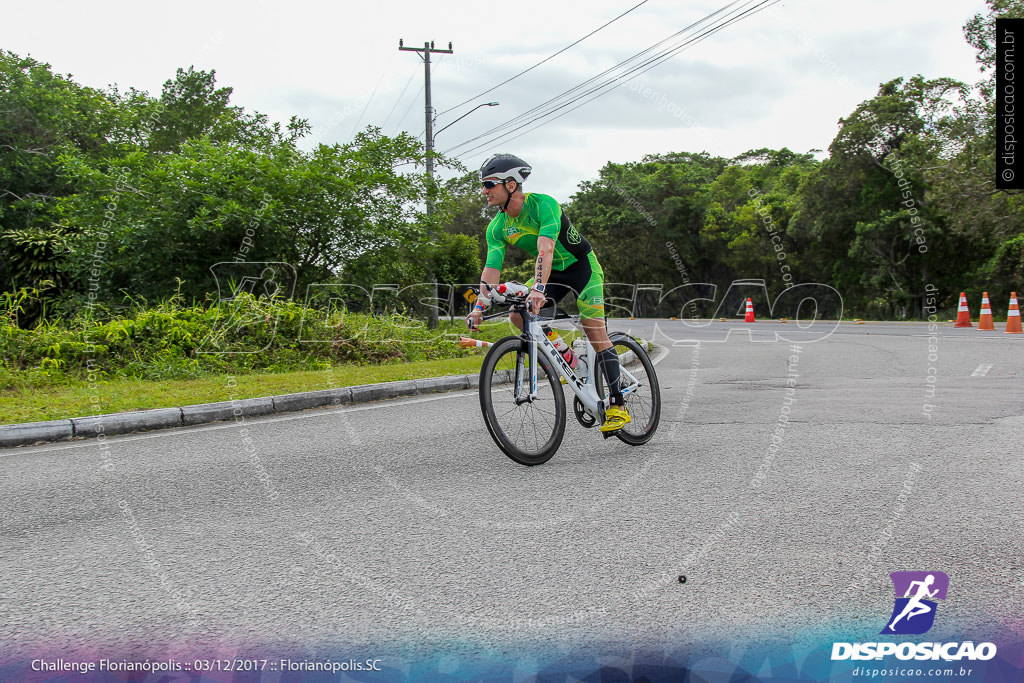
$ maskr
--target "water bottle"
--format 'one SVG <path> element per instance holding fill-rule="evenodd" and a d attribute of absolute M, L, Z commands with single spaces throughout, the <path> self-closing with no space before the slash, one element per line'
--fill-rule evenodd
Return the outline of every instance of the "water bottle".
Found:
<path fill-rule="evenodd" d="M 525 285 L 515 282 L 509 282 L 498 285 L 497 290 L 500 294 L 518 297 L 525 297 L 531 289 Z"/>
<path fill-rule="evenodd" d="M 581 338 L 573 341 L 573 347 L 577 360 L 577 364 L 574 371 L 579 378 L 585 382 L 589 380 L 588 373 L 589 361 L 587 355 L 587 344 L 585 340 Z"/>
<path fill-rule="evenodd" d="M 542 329 L 545 333 L 556 349 L 574 371 L 578 363 L 578 359 L 569 345 L 565 342 L 557 331 L 545 325 Z"/>

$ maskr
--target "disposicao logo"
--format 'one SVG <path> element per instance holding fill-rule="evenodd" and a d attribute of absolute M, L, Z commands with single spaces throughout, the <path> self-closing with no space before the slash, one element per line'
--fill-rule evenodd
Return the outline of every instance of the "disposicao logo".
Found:
<path fill-rule="evenodd" d="M 934 600 L 945 600 L 949 585 L 949 577 L 942 571 L 902 571 L 889 574 L 895 590 L 895 604 L 891 615 L 880 635 L 916 635 L 925 633 L 933 627 L 938 603 Z M 893 654 L 900 660 L 942 660 L 946 661 L 969 660 L 989 660 L 996 656 L 997 648 L 993 643 L 985 642 L 976 644 L 972 641 L 942 643 L 932 642 L 915 643 L 911 642 L 896 643 L 891 642 L 833 643 L 831 660 L 880 660 Z"/>
<path fill-rule="evenodd" d="M 895 589 L 896 598 L 893 611 L 888 623 L 879 634 L 897 634 L 906 635 L 926 633 L 933 626 L 938 604 L 930 598 L 945 600 L 949 585 L 949 577 L 942 571 L 921 572 L 903 571 L 889 574 Z"/>

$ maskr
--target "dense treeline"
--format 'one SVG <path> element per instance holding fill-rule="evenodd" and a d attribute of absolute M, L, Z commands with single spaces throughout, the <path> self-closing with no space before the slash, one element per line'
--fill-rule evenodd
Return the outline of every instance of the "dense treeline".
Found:
<path fill-rule="evenodd" d="M 308 283 L 332 282 L 343 267 L 351 266 L 375 249 L 405 250 L 436 262 L 435 272 L 457 282 L 477 277 L 477 264 L 463 257 L 476 249 L 472 240 L 432 232 L 420 208 L 425 192 L 445 193 L 428 185 L 422 171 L 425 150 L 411 135 L 387 137 L 371 126 L 347 144 L 315 145 L 310 152 L 300 149 L 300 141 L 311 133 L 306 121 L 294 118 L 284 127 L 229 104 L 231 88 L 218 88 L 212 72 L 179 69 L 157 99 L 139 91 L 98 91 L 53 73 L 46 64 L 0 51 L 0 249 L 0 281 L 8 295 L 25 290 L 18 321 L 25 326 L 41 319 L 120 307 L 133 300 L 156 302 L 175 296 L 188 302 L 202 302 L 219 292 L 210 267 L 219 262 L 254 261 L 286 262 L 295 270 L 291 291 L 302 293 Z"/>
<path fill-rule="evenodd" d="M 490 218 L 472 174 L 430 185 L 423 172 L 424 146 L 406 133 L 390 138 L 371 126 L 345 145 L 303 144 L 313 131 L 298 117 L 283 126 L 230 104 L 231 88 L 218 87 L 213 73 L 181 68 L 157 97 L 138 91 L 98 90 L 82 86 L 35 60 L 0 51 L 0 288 L 16 306 L 20 326 L 169 299 L 201 304 L 223 295 L 210 269 L 217 262 L 260 261 L 287 263 L 292 270 L 287 293 L 302 299 L 310 283 L 422 283 L 430 272 L 446 283 L 474 282 L 481 264 L 483 227 Z M 1005 308 L 1009 290 L 1024 290 L 1024 211 L 1019 193 L 995 190 L 994 18 L 1024 16 L 1024 0 L 989 0 L 989 12 L 967 22 L 964 35 L 977 52 L 984 80 L 973 87 L 950 79 L 894 78 L 844 118 L 824 160 L 788 150 L 759 149 L 730 160 L 687 152 L 651 154 L 638 163 L 609 163 L 564 204 L 572 219 L 595 245 L 610 282 L 663 284 L 666 290 L 688 281 L 726 286 L 738 279 L 763 279 L 772 296 L 795 283 L 826 283 L 842 293 L 847 316 L 921 318 L 925 286 L 938 290 L 947 311 L 963 289 L 974 298 L 987 289 L 997 310 Z M 510 251 L 505 274 L 525 276 L 533 269 Z M 431 220 L 421 211 L 429 191 L 438 210 Z M 458 169 L 458 163 L 440 158 L 441 168 Z"/>

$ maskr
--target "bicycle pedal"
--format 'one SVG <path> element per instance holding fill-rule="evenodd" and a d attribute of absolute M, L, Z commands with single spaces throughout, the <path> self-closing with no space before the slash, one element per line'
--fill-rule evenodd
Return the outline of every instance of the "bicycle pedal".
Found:
<path fill-rule="evenodd" d="M 605 440 L 614 436 L 618 430 L 614 430 L 616 431 L 601 432 L 602 435 Z"/>

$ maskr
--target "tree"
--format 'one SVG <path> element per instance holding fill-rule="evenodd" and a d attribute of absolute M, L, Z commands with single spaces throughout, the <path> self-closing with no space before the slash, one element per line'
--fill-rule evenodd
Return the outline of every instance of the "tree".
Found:
<path fill-rule="evenodd" d="M 932 201 L 947 214 L 950 230 L 960 238 L 977 257 L 971 259 L 971 280 L 977 289 L 1017 290 L 1024 286 L 1024 255 L 1020 246 L 1024 230 L 1024 199 L 1019 191 L 995 188 L 996 162 L 995 115 L 995 21 L 999 18 L 1024 18 L 1024 0 L 988 0 L 988 13 L 976 15 L 964 25 L 965 39 L 977 52 L 976 59 L 983 77 L 974 90 L 978 95 L 967 100 L 947 123 L 945 135 L 960 141 L 960 145 L 944 165 L 936 169 L 932 177 Z"/>
<path fill-rule="evenodd" d="M 980 71 L 994 78 L 994 70 L 996 54 L 995 31 L 995 19 L 1000 18 L 1024 18 L 1024 0 L 986 0 L 989 10 L 987 14 L 977 14 L 966 23 L 963 28 L 965 38 L 969 44 L 977 50 L 976 60 L 980 65 Z"/>
<path fill-rule="evenodd" d="M 348 261 L 333 282 L 360 287 L 371 295 L 379 285 L 392 285 L 403 293 L 396 299 L 378 292 L 374 306 L 378 311 L 397 305 L 405 313 L 427 315 L 427 302 L 433 295 L 433 287 L 427 285 L 428 261 L 433 275 L 441 286 L 438 293 L 443 301 L 450 291 L 446 286 L 471 285 L 477 283 L 481 270 L 481 262 L 478 256 L 476 240 L 467 235 L 455 235 L 441 232 L 431 243 L 421 245 L 412 254 L 408 244 L 382 243 Z M 455 291 L 457 305 L 460 292 Z"/>
<path fill-rule="evenodd" d="M 648 155 L 639 163 L 617 164 L 609 162 L 601 171 L 598 180 L 583 182 L 567 208 L 573 222 L 596 249 L 608 282 L 637 283 L 672 283 L 680 278 L 668 243 L 692 272 L 701 278 L 715 278 L 719 273 L 716 260 L 704 251 L 701 232 L 708 200 L 707 187 L 722 171 L 727 161 L 704 154 L 671 153 L 664 155 Z"/>
<path fill-rule="evenodd" d="M 464 235 L 470 237 L 477 246 L 480 260 L 485 261 L 487 249 L 485 234 L 485 228 L 498 212 L 496 207 L 488 207 L 486 199 L 480 190 L 479 176 L 477 172 L 471 172 L 444 182 L 443 188 L 443 198 L 440 202 L 439 212 L 448 218 L 439 223 L 445 232 L 455 235 Z"/>
<path fill-rule="evenodd" d="M 164 83 L 160 100 L 147 107 L 153 123 L 149 133 L 149 149 L 158 152 L 178 152 L 185 142 L 205 137 L 217 142 L 227 142 L 236 138 L 237 128 L 243 114 L 240 108 L 228 106 L 232 91 L 230 87 L 216 88 L 215 71 L 196 71 L 191 66 L 186 70 L 179 68 L 174 79 L 170 79 Z"/>
<path fill-rule="evenodd" d="M 967 95 L 967 86 L 951 79 L 927 80 L 918 75 L 908 80 L 898 78 L 881 85 L 876 96 L 858 106 L 850 116 L 840 120 L 841 129 L 830 147 L 830 157 L 806 183 L 794 228 L 797 235 L 814 243 L 821 258 L 817 276 L 848 296 L 847 307 L 862 311 L 871 306 L 879 308 L 876 312 L 903 317 L 920 310 L 926 284 L 944 285 L 960 275 L 949 272 L 949 263 L 962 264 L 951 256 L 959 245 L 955 239 L 946 239 L 946 215 L 934 205 L 928 193 L 931 172 L 954 151 L 954 143 L 942 133 L 956 107 Z"/>
<path fill-rule="evenodd" d="M 70 232 L 75 232 L 73 269 L 79 280 L 86 281 L 99 260 L 101 290 L 108 299 L 119 300 L 123 293 L 159 300 L 178 290 L 189 299 L 202 300 L 216 289 L 209 266 L 222 261 L 285 261 L 296 268 L 300 291 L 313 282 L 328 282 L 345 262 L 381 242 L 398 245 L 421 239 L 425 231 L 417 204 L 423 195 L 423 174 L 397 170 L 423 161 L 423 146 L 406 134 L 390 139 L 371 127 L 346 145 L 320 146 L 308 154 L 296 149 L 301 129 L 273 135 L 270 149 L 217 144 L 207 137 L 184 142 L 177 153 L 155 154 L 140 149 L 106 168 L 92 168 L 83 162 L 67 171 L 89 180 L 90 189 L 62 202 L 61 215 Z"/>
<path fill-rule="evenodd" d="M 765 280 L 770 291 L 780 291 L 784 285 L 806 280 L 794 280 L 793 272 L 800 273 L 799 261 L 804 251 L 796 245 L 788 228 L 796 209 L 798 195 L 807 177 L 818 165 L 811 154 L 797 154 L 787 149 L 777 150 L 761 149 L 748 152 L 733 159 L 728 167 L 709 185 L 710 199 L 701 233 L 707 244 L 718 256 L 735 278 L 757 278 Z M 779 254 L 785 254 L 786 263 L 780 265 Z M 789 266 L 787 271 L 781 271 L 781 265 Z"/>
<path fill-rule="evenodd" d="M 115 103 L 101 92 L 75 84 L 70 78 L 54 74 L 47 64 L 0 50 L 0 217 L 0 249 L 6 256 L 0 263 L 0 288 L 11 291 L 21 288 L 45 288 L 48 281 L 51 293 L 67 285 L 63 265 L 67 255 L 68 232 L 52 220 L 56 202 L 79 191 L 83 184 L 63 173 L 61 158 L 67 154 L 101 160 L 117 154 L 117 147 L 112 143 L 123 123 Z M 37 316 L 29 315 L 26 319 L 30 324 Z"/>

